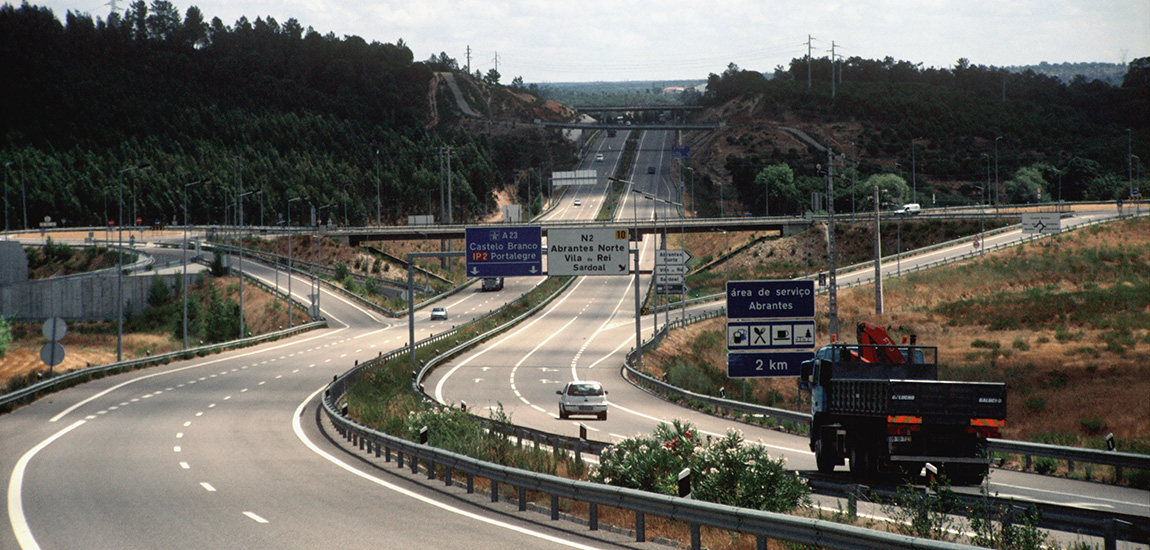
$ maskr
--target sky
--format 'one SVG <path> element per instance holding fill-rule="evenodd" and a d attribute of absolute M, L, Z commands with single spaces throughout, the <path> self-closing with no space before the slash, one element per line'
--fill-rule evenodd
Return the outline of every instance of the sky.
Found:
<path fill-rule="evenodd" d="M 505 84 L 520 75 L 526 83 L 703 79 L 712 73 L 721 73 L 732 61 L 741 68 L 767 72 L 807 53 L 809 37 L 813 57 L 828 57 L 833 45 L 836 56 L 903 60 L 939 68 L 953 67 L 958 59 L 967 58 L 973 65 L 1006 66 L 1069 62 L 1125 62 L 1150 55 L 1150 0 L 809 0 L 802 2 L 775 0 L 621 0 L 171 0 L 182 15 L 190 5 L 198 6 L 208 21 L 217 16 L 230 27 L 241 17 L 271 17 L 281 24 L 292 18 L 322 34 L 357 35 L 368 41 L 393 43 L 402 38 L 419 61 L 444 52 L 465 67 L 470 46 L 472 72 L 496 68 Z M 69 10 L 105 19 L 110 11 L 108 0 L 26 0 L 51 9 L 62 22 Z M 119 9 L 127 8 L 128 0 L 118 0 Z"/>

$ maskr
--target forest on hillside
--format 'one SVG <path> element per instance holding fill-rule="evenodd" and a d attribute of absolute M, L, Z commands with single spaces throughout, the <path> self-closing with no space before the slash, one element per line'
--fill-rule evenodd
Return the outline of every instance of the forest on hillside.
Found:
<path fill-rule="evenodd" d="M 1144 160 L 1150 158 L 1150 57 L 1132 61 L 1120 86 L 1078 77 L 1067 82 L 1029 70 L 1018 72 L 996 67 L 976 66 L 962 58 L 950 69 L 927 68 L 889 58 L 881 60 L 850 58 L 832 65 L 828 58 L 810 60 L 811 81 L 808 86 L 808 59 L 798 58 L 768 76 L 731 65 L 722 74 L 711 74 L 700 104 L 716 109 L 740 103 L 754 106 L 751 112 L 741 112 L 743 133 L 725 138 L 735 150 L 722 161 L 736 195 L 747 211 L 760 214 L 769 203 L 771 214 L 800 213 L 811 208 L 811 194 L 825 191 L 826 153 L 810 148 L 799 150 L 777 146 L 758 130 L 784 121 L 807 128 L 823 128 L 837 150 L 836 173 L 844 179 L 836 184 L 835 205 L 837 212 L 869 207 L 872 188 L 878 184 L 888 207 L 913 200 L 938 206 L 994 201 L 981 195 L 993 175 L 1001 184 L 997 193 L 1001 203 L 1124 199 L 1134 190 L 1146 195 Z M 717 202 L 718 183 L 707 177 L 702 183 L 701 211 Z"/>
<path fill-rule="evenodd" d="M 121 193 L 127 221 L 138 217 L 143 223 L 180 221 L 185 189 L 188 195 L 190 223 L 203 224 L 235 220 L 236 194 L 242 194 L 244 222 L 273 224 L 284 219 L 288 199 L 302 199 L 291 207 L 292 224 L 307 223 L 309 211 L 322 210 L 322 219 L 358 225 L 376 222 L 377 204 L 384 224 L 415 214 L 433 214 L 440 220 L 440 181 L 445 180 L 439 150 L 450 146 L 453 220 L 478 219 L 496 207 L 492 192 L 505 184 L 525 180 L 520 168 L 563 169 L 574 161 L 569 147 L 558 138 L 536 135 L 476 135 L 461 131 L 450 122 L 460 116 L 455 106 L 440 93 L 435 121 L 430 120 L 429 89 L 435 68 L 416 60 L 400 38 L 393 45 L 322 33 L 293 19 L 280 23 L 271 18 L 241 19 L 229 26 L 191 6 L 182 14 L 172 2 L 135 0 L 121 15 L 114 13 L 106 20 L 69 12 L 62 23 L 50 9 L 26 4 L 0 6 L 0 91 L 9 107 L 0 111 L 0 162 L 4 163 L 6 222 L 10 228 L 35 227 L 46 215 L 72 226 L 98 226 L 116 219 Z M 211 183 L 185 187 L 203 179 Z"/>

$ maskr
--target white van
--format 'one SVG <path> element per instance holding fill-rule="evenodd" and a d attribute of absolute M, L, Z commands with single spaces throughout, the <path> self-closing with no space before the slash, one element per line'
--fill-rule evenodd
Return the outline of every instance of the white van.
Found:
<path fill-rule="evenodd" d="M 911 215 L 918 214 L 921 209 L 920 204 L 916 203 L 910 203 L 904 205 L 899 209 L 895 211 L 895 215 Z"/>

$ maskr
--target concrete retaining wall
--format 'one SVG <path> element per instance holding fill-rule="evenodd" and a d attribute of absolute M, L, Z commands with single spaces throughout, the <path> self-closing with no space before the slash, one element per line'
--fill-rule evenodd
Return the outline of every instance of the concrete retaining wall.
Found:
<path fill-rule="evenodd" d="M 118 281 L 113 270 L 111 275 L 47 279 L 0 286 L 0 314 L 11 320 L 26 321 L 36 321 L 51 317 L 60 317 L 67 321 L 89 321 L 115 319 L 117 314 L 116 302 Z M 124 316 L 141 314 L 148 306 L 147 298 L 155 273 L 145 272 L 123 276 Z M 159 275 L 174 290 L 182 274 Z M 189 272 L 187 282 L 194 283 L 197 275 Z"/>

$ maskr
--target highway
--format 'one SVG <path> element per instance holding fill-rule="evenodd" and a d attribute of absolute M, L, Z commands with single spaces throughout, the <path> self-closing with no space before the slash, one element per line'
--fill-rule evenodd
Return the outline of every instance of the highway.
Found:
<path fill-rule="evenodd" d="M 591 540 L 583 529 L 500 512 L 454 497 L 389 470 L 378 470 L 334 444 L 316 423 L 316 397 L 326 383 L 355 364 L 407 343 L 407 321 L 386 319 L 326 290 L 320 302 L 330 327 L 295 338 L 101 379 L 47 396 L 0 418 L 0 472 L 6 473 L 5 528 L 0 531 L 0 548 L 353 548 L 467 548 L 493 546 L 523 548 L 654 548 L 604 533 Z M 657 422 L 683 417 L 709 435 L 720 435 L 733 426 L 787 458 L 793 468 L 815 470 L 805 439 L 723 420 L 673 406 L 625 383 L 618 374 L 623 355 L 635 344 L 634 281 L 631 277 L 583 277 L 565 294 L 524 324 L 436 370 L 424 386 L 444 402 L 466 401 L 477 410 L 502 404 L 516 423 L 572 435 L 582 421 L 596 439 L 611 440 L 650 431 Z M 994 493 L 1150 516 L 1150 496 L 1143 491 L 995 469 L 988 487 Z M 429 321 L 427 311 L 416 311 L 417 339 L 447 330 L 531 289 L 541 278 L 508 278 L 503 291 L 483 294 L 473 286 L 440 302 L 450 313 L 447 321 Z M 669 181 L 671 132 L 645 132 L 630 180 L 641 191 L 675 201 Z M 608 420 L 558 420 L 555 389 L 571 379 L 596 379 L 606 384 L 611 404 Z M 597 186 L 571 189 L 547 216 L 552 219 L 592 219 L 607 185 L 603 179 Z M 626 194 L 620 219 L 650 220 L 658 208 L 660 221 L 675 216 L 669 205 Z M 627 132 L 596 143 L 583 167 L 601 165 L 601 174 L 612 173 Z M 639 246 L 641 265 L 650 268 L 655 244 L 649 235 Z M 244 269 L 273 285 L 276 277 L 271 269 L 254 263 Z M 297 300 L 304 301 L 310 281 L 297 276 L 292 285 Z M 644 336 L 653 330 L 650 316 L 642 318 Z M 950 253 L 969 252 L 969 244 L 953 248 Z M 1011 236 L 988 237 L 988 246 Z M 902 258 L 903 270 L 919 260 Z M 839 275 L 841 285 L 853 275 Z M 645 293 L 647 275 L 639 280 Z"/>

